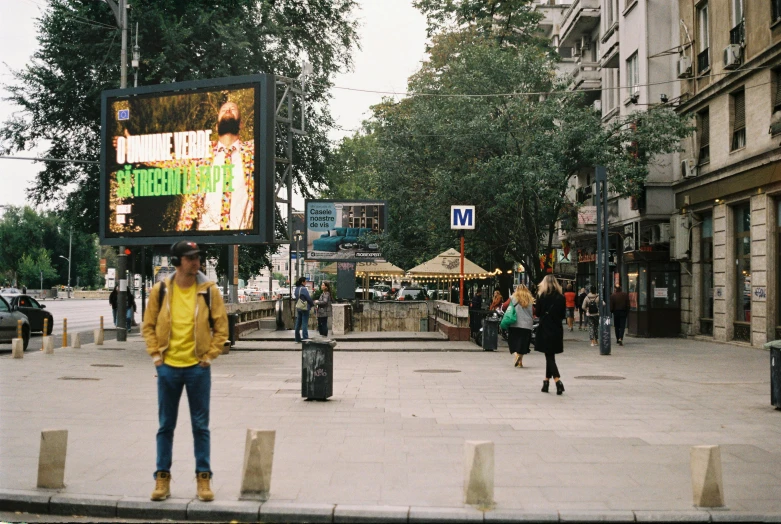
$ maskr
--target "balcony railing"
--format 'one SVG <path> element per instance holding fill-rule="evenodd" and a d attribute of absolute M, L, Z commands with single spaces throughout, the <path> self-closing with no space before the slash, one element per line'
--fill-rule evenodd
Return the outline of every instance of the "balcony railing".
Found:
<path fill-rule="evenodd" d="M 710 67 L 709 58 L 709 49 L 705 49 L 704 51 L 700 52 L 697 56 L 697 68 L 699 74 L 706 70 Z"/>
<path fill-rule="evenodd" d="M 743 45 L 745 41 L 745 23 L 746 22 L 742 21 L 730 30 L 730 44 L 737 45 Z"/>

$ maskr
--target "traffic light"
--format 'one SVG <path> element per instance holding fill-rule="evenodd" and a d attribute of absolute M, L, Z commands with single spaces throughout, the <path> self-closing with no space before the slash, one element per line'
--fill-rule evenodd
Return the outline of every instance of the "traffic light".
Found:
<path fill-rule="evenodd" d="M 132 254 L 132 250 L 129 248 L 125 248 L 124 253 L 127 256 L 131 256 Z"/>

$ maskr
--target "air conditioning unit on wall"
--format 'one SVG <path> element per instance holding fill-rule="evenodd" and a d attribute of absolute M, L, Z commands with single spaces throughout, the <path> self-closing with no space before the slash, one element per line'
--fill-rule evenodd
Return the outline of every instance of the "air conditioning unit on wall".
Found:
<path fill-rule="evenodd" d="M 691 215 L 672 215 L 670 225 L 672 232 L 672 237 L 670 245 L 670 250 L 671 258 L 675 260 L 685 260 L 690 258 L 690 252 L 689 247 L 691 227 Z"/>
<path fill-rule="evenodd" d="M 692 63 L 691 59 L 687 56 L 682 56 L 678 61 L 677 66 L 678 78 L 687 78 L 691 76 L 692 72 Z"/>
<path fill-rule="evenodd" d="M 742 49 L 740 45 L 732 44 L 727 46 L 724 50 L 723 63 L 725 69 L 737 69 L 741 65 Z"/>
<path fill-rule="evenodd" d="M 684 179 L 692 178 L 697 176 L 697 167 L 696 163 L 694 159 L 683 159 L 681 162 L 681 174 Z"/>

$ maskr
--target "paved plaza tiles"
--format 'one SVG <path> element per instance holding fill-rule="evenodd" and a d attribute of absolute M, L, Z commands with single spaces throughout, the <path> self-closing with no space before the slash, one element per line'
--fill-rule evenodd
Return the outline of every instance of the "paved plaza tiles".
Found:
<path fill-rule="evenodd" d="M 160 505 L 147 500 L 153 486 L 157 413 L 155 370 L 139 339 L 55 350 L 53 356 L 29 350 L 20 361 L 0 352 L 0 508 L 37 511 L 104 512 L 104 516 L 206 520 L 256 515 L 263 520 L 297 520 L 294 515 L 309 515 L 306 520 L 357 521 L 375 517 L 380 521 L 472 520 L 577 519 L 632 521 L 667 516 L 696 520 L 781 519 L 781 413 L 769 405 L 769 352 L 753 348 L 687 339 L 628 339 L 608 357 L 589 346 L 585 334 L 577 331 L 565 335 L 565 352 L 558 359 L 566 391 L 562 396 L 540 393 L 545 364 L 542 354 L 527 355 L 522 369 L 513 368 L 506 346 L 498 351 L 415 351 L 416 340 L 381 344 L 374 341 L 350 342 L 350 351 L 336 351 L 334 358 L 334 396 L 328 402 L 306 401 L 300 397 L 301 354 L 292 343 L 280 342 L 281 351 L 246 340 L 214 363 L 211 412 L 213 486 L 217 499 L 211 506 L 195 501 L 194 463 L 186 400 L 182 402 L 174 449 L 172 500 Z M 270 499 L 264 504 L 238 501 L 247 428 L 277 430 Z M 727 508 L 708 511 L 693 508 L 689 456 L 691 445 L 720 444 Z M 495 505 L 486 509 L 463 505 L 464 440 L 489 440 L 495 443 Z M 41 430 L 67 428 L 69 435 L 64 489 L 55 492 L 35 489 Z"/>

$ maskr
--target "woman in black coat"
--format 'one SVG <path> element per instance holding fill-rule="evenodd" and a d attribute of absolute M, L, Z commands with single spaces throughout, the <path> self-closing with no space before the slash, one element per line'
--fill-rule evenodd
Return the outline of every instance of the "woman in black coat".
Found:
<path fill-rule="evenodd" d="M 549 381 L 552 376 L 556 385 L 557 395 L 561 395 L 565 391 L 555 359 L 555 355 L 563 352 L 563 331 L 562 322 L 565 318 L 566 306 L 561 287 L 553 275 L 546 275 L 539 286 L 537 301 L 535 305 L 535 314 L 540 319 L 536 335 L 535 350 L 544 353 L 546 358 L 546 375 L 541 391 L 547 393 L 549 389 Z"/>

